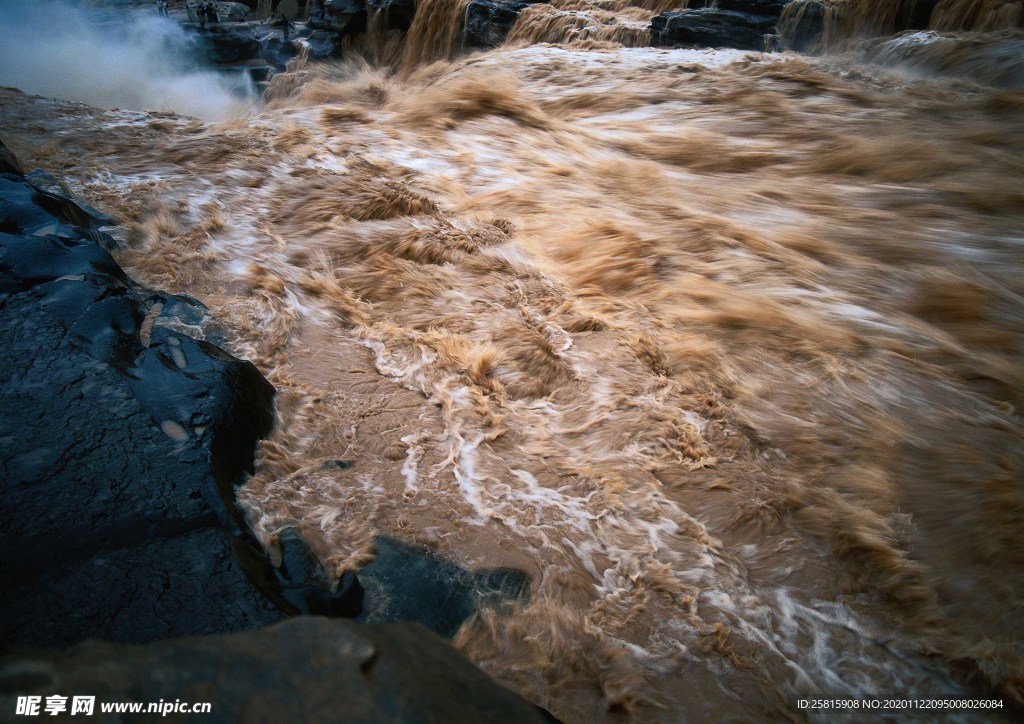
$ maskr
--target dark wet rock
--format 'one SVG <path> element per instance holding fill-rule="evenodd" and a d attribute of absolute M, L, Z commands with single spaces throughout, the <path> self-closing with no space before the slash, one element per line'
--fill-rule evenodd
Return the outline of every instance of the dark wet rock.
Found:
<path fill-rule="evenodd" d="M 74 238 L 80 234 L 38 205 L 33 202 L 38 193 L 28 184 L 0 177 L 0 231 L 7 233 L 24 233 L 28 235 L 43 235 L 50 234 L 64 238 Z"/>
<path fill-rule="evenodd" d="M 652 19 L 651 30 L 652 44 L 664 46 L 694 46 L 718 48 L 734 48 L 744 50 L 764 50 L 766 42 L 765 36 L 774 33 L 778 15 L 764 15 L 717 8 L 702 8 L 698 9 L 664 13 Z"/>
<path fill-rule="evenodd" d="M 821 0 L 793 0 L 780 32 L 786 48 L 800 51 L 816 51 L 824 49 L 822 43 L 825 27 L 825 17 L 832 11 L 828 2 Z M 884 26 L 872 26 L 870 19 L 866 19 L 858 28 L 858 34 L 866 37 L 892 34 L 910 30 L 918 30 L 927 28 L 932 14 L 940 0 L 896 0 L 897 7 Z"/>
<path fill-rule="evenodd" d="M 35 561 L 48 568 L 43 572 L 2 572 L 8 582 L 0 598 L 5 612 L 0 631 L 6 645 L 40 645 L 62 647 L 93 637 L 126 642 L 145 642 L 183 635 L 249 630 L 280 621 L 285 615 L 257 592 L 237 564 L 230 538 L 216 528 L 215 517 L 203 518 L 198 512 L 192 519 L 159 524 L 149 521 L 119 538 L 110 535 L 112 548 L 92 551 L 80 558 L 65 551 L 42 547 Z M 29 539 L 25 544 L 37 544 L 39 539 Z M 57 539 L 56 545 L 67 544 L 65 539 Z"/>
<path fill-rule="evenodd" d="M 212 64 L 228 64 L 255 58 L 260 55 L 260 44 L 251 29 L 247 25 L 231 26 L 212 25 L 207 27 L 206 31 L 192 35 L 190 40 L 195 56 L 204 62 Z"/>
<path fill-rule="evenodd" d="M 279 70 L 283 70 L 289 61 L 298 55 L 299 49 L 294 39 L 285 39 L 280 35 L 275 34 L 262 37 L 259 41 L 259 54 L 262 59 Z"/>
<path fill-rule="evenodd" d="M 249 82 L 258 88 L 267 84 L 276 70 L 283 69 L 284 65 L 271 64 L 261 58 L 247 61 L 234 65 L 215 67 L 216 71 L 225 74 L 230 78 L 233 76 L 236 82 L 230 85 L 232 92 L 241 97 L 247 96 L 250 88 Z"/>
<path fill-rule="evenodd" d="M 465 621 L 481 608 L 498 609 L 528 600 L 530 580 L 522 571 L 504 568 L 471 571 L 450 561 L 431 549 L 380 535 L 374 542 L 374 560 L 355 574 L 347 572 L 338 580 L 328 573 L 297 531 L 289 528 L 276 535 L 269 545 L 268 556 L 249 546 L 239 551 L 243 568 L 263 594 L 288 614 L 313 614 L 356 618 L 359 622 L 378 623 L 409 621 L 420 623 L 440 635 L 452 638 Z"/>
<path fill-rule="evenodd" d="M 25 178 L 16 173 L 6 173 L 0 176 L 0 232 L 11 233 L 21 233 L 33 236 L 51 235 L 66 239 L 83 237 L 109 249 L 115 248 L 115 240 L 102 229 L 114 225 L 112 219 L 87 205 L 74 199 L 49 175 L 36 170 Z"/>
<path fill-rule="evenodd" d="M 912 2 L 903 2 L 901 5 L 901 16 L 899 24 L 901 29 L 916 30 L 925 29 L 929 27 L 930 19 L 935 8 L 942 0 L 915 0 Z"/>
<path fill-rule="evenodd" d="M 325 12 L 328 16 L 335 15 L 352 15 L 360 12 L 364 12 L 366 8 L 366 2 L 363 0 L 326 0 L 325 5 Z M 374 7 L 379 7 L 379 2 L 375 1 Z"/>
<path fill-rule="evenodd" d="M 367 0 L 367 5 L 384 14 L 386 29 L 404 31 L 408 30 L 411 25 L 416 8 L 416 0 Z"/>
<path fill-rule="evenodd" d="M 343 470 L 348 469 L 354 466 L 354 462 L 347 460 L 331 460 L 326 462 L 322 465 L 322 469 L 336 469 Z"/>
<path fill-rule="evenodd" d="M 271 14 L 284 16 L 293 21 L 301 19 L 302 11 L 308 3 L 308 0 L 272 0 L 270 7 Z"/>
<path fill-rule="evenodd" d="M 364 0 L 326 0 L 325 4 L 324 13 L 319 23 L 312 24 L 315 28 L 339 32 L 342 35 L 350 35 L 365 32 L 367 25 L 367 6 Z"/>
<path fill-rule="evenodd" d="M 453 637 L 462 623 L 481 607 L 498 607 L 507 602 L 523 602 L 529 594 L 529 578 L 521 571 L 505 568 L 471 571 L 460 567 L 440 556 L 436 551 L 382 536 L 375 540 L 375 559 L 358 573 L 358 578 L 364 589 L 363 611 L 357 620 L 370 623 L 400 621 L 415 621 L 446 637 Z"/>
<path fill-rule="evenodd" d="M 218 22 L 239 22 L 245 20 L 251 9 L 248 5 L 236 2 L 225 2 L 221 1 L 217 2 L 218 18 Z M 199 20 L 196 8 L 201 3 L 197 0 L 186 3 L 186 11 L 189 19 L 193 22 L 198 22 Z"/>
<path fill-rule="evenodd" d="M 663 13 L 652 20 L 652 45 L 680 45 L 710 47 L 727 47 L 748 50 L 762 50 L 771 44 L 766 37 L 774 33 L 780 17 L 790 0 L 696 0 L 688 5 L 686 10 Z"/>
<path fill-rule="evenodd" d="M 253 546 L 239 546 L 238 554 L 243 568 L 260 591 L 281 610 L 291 615 L 308 614 L 352 618 L 363 611 L 364 591 L 355 574 L 347 572 L 337 581 L 326 572 L 318 559 L 295 529 L 287 529 L 277 535 L 268 556 Z"/>
<path fill-rule="evenodd" d="M 116 223 L 114 219 L 79 200 L 73 198 L 70 192 L 62 182 L 53 176 L 37 168 L 26 175 L 24 181 L 41 193 L 35 197 L 35 203 L 50 211 L 54 215 L 65 219 L 88 232 L 98 232 L 104 227 L 112 226 Z M 109 243 L 109 237 L 104 237 L 99 243 Z"/>
<path fill-rule="evenodd" d="M 365 0 L 367 5 L 375 9 L 387 11 L 397 11 L 402 8 L 407 8 L 410 13 L 415 11 L 416 4 L 415 0 Z M 354 0 L 341 0 L 343 2 L 351 2 Z M 336 5 L 339 0 L 335 0 Z M 360 0 L 355 0 L 357 2 Z"/>
<path fill-rule="evenodd" d="M 503 42 L 523 10 L 538 1 L 526 2 L 515 0 L 471 0 L 466 10 L 466 44 L 472 47 L 490 48 L 499 46 Z"/>
<path fill-rule="evenodd" d="M 239 630 L 272 622 L 283 616 L 247 580 L 231 552 L 233 547 L 248 546 L 241 516 L 234 504 L 233 488 L 251 469 L 256 440 L 271 429 L 273 389 L 253 366 L 181 331 L 202 333 L 205 311 L 191 299 L 146 290 L 133 283 L 104 249 L 91 240 L 111 221 L 53 190 L 52 179 L 0 177 L 0 367 L 6 376 L 0 394 L 0 485 L 6 514 L 0 520 L 0 574 L 1 638 L 8 644 L 66 645 L 94 635 L 121 641 L 141 641 L 175 635 Z"/>
<path fill-rule="evenodd" d="M 715 8 L 740 12 L 752 15 L 768 16 L 778 18 L 791 0 L 692 0 L 687 4 L 687 9 L 692 10 L 704 8 Z"/>
<path fill-rule="evenodd" d="M 23 172 L 15 155 L 0 140 L 0 174 L 10 174 L 21 175 Z"/>
<path fill-rule="evenodd" d="M 197 716 L 205 722 L 327 722 L 553 722 L 553 717 L 491 680 L 443 640 L 416 624 L 365 625 L 316 617 L 302 617 L 253 632 L 185 638 L 141 646 L 88 641 L 67 652 L 28 653 L 0 660 L 0 708 L 13 713 L 18 695 L 89 694 L 98 701 L 210 702 L 211 712 Z M 114 721 L 100 717 L 96 704 L 97 721 Z"/>
<path fill-rule="evenodd" d="M 308 58 L 312 60 L 322 60 L 330 58 L 340 57 L 341 53 L 341 34 L 333 31 L 317 30 L 310 34 L 307 40 L 308 48 Z"/>
<path fill-rule="evenodd" d="M 791 15 L 782 21 L 779 28 L 779 34 L 785 48 L 802 52 L 813 49 L 819 42 L 824 32 L 826 12 L 824 6 L 816 0 L 808 2 L 797 0 L 789 11 Z"/>
<path fill-rule="evenodd" d="M 330 18 L 326 9 L 326 0 L 312 0 L 309 5 L 309 16 L 307 20 L 307 26 L 314 29 L 321 29 L 330 30 Z"/>

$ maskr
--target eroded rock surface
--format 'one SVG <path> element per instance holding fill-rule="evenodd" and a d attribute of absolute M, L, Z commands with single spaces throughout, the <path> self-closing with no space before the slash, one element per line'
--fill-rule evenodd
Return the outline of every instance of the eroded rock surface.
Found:
<path fill-rule="evenodd" d="M 99 242 L 114 244 L 103 229 L 111 220 L 55 191 L 50 177 L 8 173 L 0 177 L 0 363 L 5 379 L 0 391 L 0 480 L 6 513 L 0 523 L 0 574 L 2 578 L 0 636 L 9 644 L 65 645 L 93 635 L 119 641 L 143 641 L 177 635 L 240 630 L 276 621 L 283 616 L 251 585 L 232 555 L 232 539 L 242 535 L 243 522 L 233 503 L 233 488 L 251 469 L 256 440 L 271 429 L 273 388 L 254 367 L 202 339 L 205 310 L 194 300 L 147 290 L 133 283 Z"/>
<path fill-rule="evenodd" d="M 210 702 L 212 711 L 199 717 L 206 722 L 260 721 L 265 722 L 552 722 L 551 716 L 498 685 L 438 637 L 417 624 L 364 625 L 317 617 L 299 617 L 262 630 L 237 634 L 184 638 L 141 646 L 88 641 L 65 653 L 43 652 L 0 661 L 0 710 L 14 712 L 15 696 L 86 693 L 97 697 L 97 701 Z M 98 715 L 96 721 L 121 721 Z"/>
<path fill-rule="evenodd" d="M 780 15 L 788 0 L 722 0 L 713 4 L 708 0 L 702 3 L 693 3 L 685 10 L 662 13 L 652 19 L 651 34 L 653 45 L 713 47 L 718 48 L 734 48 L 744 50 L 765 50 L 770 35 L 775 32 Z"/>
<path fill-rule="evenodd" d="M 537 2 L 537 0 L 528 1 L 512 0 L 471 0 L 467 7 L 465 32 L 467 45 L 473 47 L 489 48 L 501 45 L 515 24 L 520 14 L 524 9 Z"/>
<path fill-rule="evenodd" d="M 375 559 L 358 573 L 358 578 L 365 591 L 363 609 L 358 620 L 368 622 L 415 621 L 446 637 L 453 637 L 462 624 L 482 606 L 499 607 L 505 602 L 521 601 L 529 596 L 529 578 L 521 571 L 503 568 L 469 571 L 446 560 L 430 549 L 381 536 L 377 538 L 374 545 Z"/>

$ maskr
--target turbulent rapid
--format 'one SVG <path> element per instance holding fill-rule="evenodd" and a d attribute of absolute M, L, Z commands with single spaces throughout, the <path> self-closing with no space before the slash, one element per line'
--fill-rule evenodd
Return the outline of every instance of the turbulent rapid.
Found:
<path fill-rule="evenodd" d="M 3 138 L 26 162 L 62 173 L 76 192 L 125 223 L 118 261 L 142 283 L 199 298 L 228 333 L 232 352 L 253 361 L 276 388 L 277 426 L 240 498 L 265 546 L 293 525 L 331 572 L 356 571 L 369 560 L 373 536 L 384 533 L 430 546 L 470 567 L 514 566 L 533 579 L 529 602 L 482 611 L 459 630 L 457 646 L 490 675 L 567 722 L 865 718 L 863 712 L 801 712 L 798 699 L 1001 698 L 1009 708 L 1024 702 L 1024 427 L 1021 420 L 1024 338 L 1024 92 L 1015 86 L 864 62 L 857 49 L 824 55 L 649 48 L 632 19 L 640 8 L 595 3 L 590 14 L 620 12 L 610 31 L 564 37 L 550 29 L 555 6 L 531 6 L 501 49 L 458 57 L 413 27 L 397 67 L 362 61 L 295 63 L 271 82 L 261 109 L 241 119 L 209 124 L 169 112 L 107 111 L 0 90 Z M 928 719 L 974 717 L 978 712 L 932 711 Z M 972 37 L 943 31 L 959 52 Z M 974 68 L 1006 68 L 989 57 Z"/>

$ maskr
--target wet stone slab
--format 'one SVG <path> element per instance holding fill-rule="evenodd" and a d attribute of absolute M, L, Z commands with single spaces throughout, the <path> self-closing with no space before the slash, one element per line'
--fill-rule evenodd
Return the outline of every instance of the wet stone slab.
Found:
<path fill-rule="evenodd" d="M 200 329 L 205 312 L 196 302 L 136 286 L 97 241 L 113 242 L 101 230 L 110 220 L 8 167 L 0 182 L 0 365 L 5 380 L 0 392 L 0 477 L 5 513 L 0 521 L 0 540 L 6 553 L 0 560 L 1 637 L 7 645 L 64 645 L 90 637 L 139 642 L 178 635 L 240 630 L 273 622 L 284 616 L 248 581 L 231 552 L 245 532 L 233 501 L 233 488 L 251 469 L 256 441 L 271 429 L 273 389 L 251 363 L 235 359 L 216 346 L 181 333 L 179 329 Z"/>
<path fill-rule="evenodd" d="M 228 635 L 184 638 L 141 646 L 88 641 L 65 653 L 41 652 L 0 660 L 0 711 L 15 711 L 16 695 L 92 695 L 98 701 L 209 702 L 210 712 L 197 717 L 205 722 L 511 722 L 522 723 L 555 721 L 550 715 L 492 681 L 444 641 L 417 624 L 364 625 L 317 617 L 299 617 L 262 630 Z M 97 705 L 95 721 L 123 721 L 101 713 Z"/>

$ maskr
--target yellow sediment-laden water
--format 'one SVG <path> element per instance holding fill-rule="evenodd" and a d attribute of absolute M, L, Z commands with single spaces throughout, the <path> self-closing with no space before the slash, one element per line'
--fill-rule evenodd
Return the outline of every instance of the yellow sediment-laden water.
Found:
<path fill-rule="evenodd" d="M 359 570 L 377 533 L 430 545 L 469 567 L 516 566 L 533 578 L 530 602 L 513 611 L 483 611 L 463 626 L 455 643 L 489 674 L 566 721 L 714 721 L 837 716 L 798 710 L 799 699 L 990 697 L 1020 703 L 1024 681 L 1024 452 L 1021 421 L 1024 323 L 1024 91 L 823 56 L 648 48 L 636 27 L 637 8 L 604 3 L 531 7 L 505 47 L 453 60 L 445 5 L 421 17 L 439 23 L 406 43 L 400 71 L 363 62 L 297 64 L 272 82 L 264 105 L 237 119 L 208 123 L 171 113 L 104 111 L 0 90 L 4 139 L 27 163 L 60 172 L 77 193 L 126 222 L 119 262 L 143 283 L 196 296 L 212 309 L 236 354 L 253 360 L 277 388 L 277 429 L 261 449 L 257 472 L 240 496 L 263 542 L 295 525 L 330 571 Z"/>

